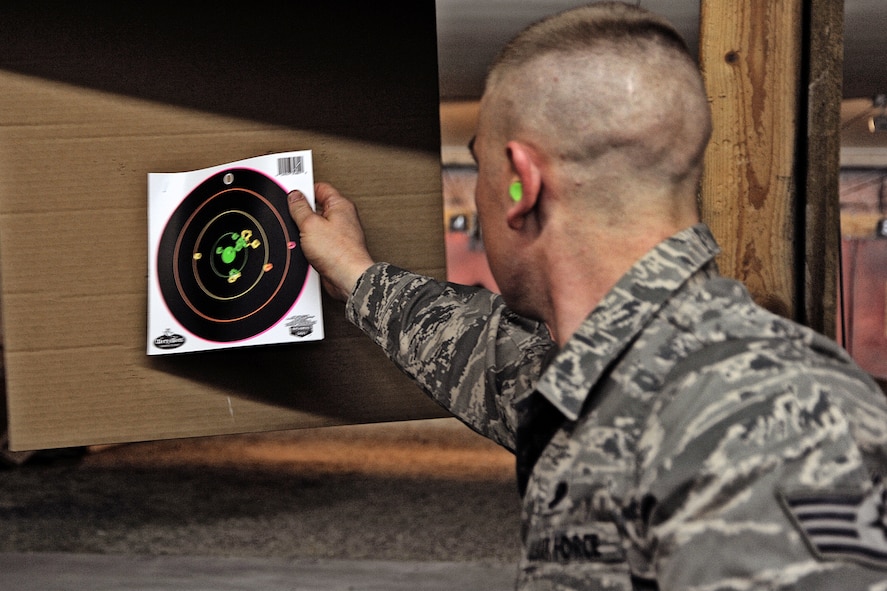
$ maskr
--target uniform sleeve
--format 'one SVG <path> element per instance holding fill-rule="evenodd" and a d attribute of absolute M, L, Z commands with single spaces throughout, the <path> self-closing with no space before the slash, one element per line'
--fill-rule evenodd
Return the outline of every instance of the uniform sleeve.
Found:
<path fill-rule="evenodd" d="M 544 325 L 519 317 L 508 310 L 499 296 L 486 290 L 444 283 L 381 263 L 373 266 L 361 277 L 346 306 L 346 317 L 385 350 L 389 358 L 430 396 L 473 429 L 513 451 L 516 417 L 511 401 L 532 389 L 540 373 L 546 355 L 553 345 Z"/>
<path fill-rule="evenodd" d="M 887 544 L 883 488 L 879 488 L 879 467 L 847 416 L 868 415 L 873 424 L 887 425 L 883 404 L 868 387 L 850 372 L 789 363 L 777 356 L 751 351 L 684 376 L 653 416 L 642 445 L 640 503 L 645 509 L 635 530 L 647 545 L 646 551 L 661 590 L 727 589 L 862 589 L 887 578 Z"/>

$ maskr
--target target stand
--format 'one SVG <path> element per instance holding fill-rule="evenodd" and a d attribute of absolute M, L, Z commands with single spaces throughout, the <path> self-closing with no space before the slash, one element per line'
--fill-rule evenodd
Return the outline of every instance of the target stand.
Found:
<path fill-rule="evenodd" d="M 149 174 L 149 285 L 147 353 L 157 355 L 236 347 L 322 340 L 323 328 L 319 278 L 301 252 L 298 229 L 288 213 L 287 193 L 295 188 L 303 192 L 314 206 L 313 177 L 310 150 L 263 156 L 198 171 Z"/>

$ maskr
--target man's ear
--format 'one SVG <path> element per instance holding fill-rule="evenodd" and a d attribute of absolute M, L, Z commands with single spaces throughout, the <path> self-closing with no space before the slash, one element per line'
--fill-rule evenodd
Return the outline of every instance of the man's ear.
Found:
<path fill-rule="evenodd" d="M 513 175 L 508 188 L 511 203 L 506 215 L 508 225 L 513 229 L 523 229 L 527 216 L 533 212 L 538 204 L 541 188 L 541 172 L 536 162 L 536 156 L 532 148 L 519 141 L 511 141 L 506 144 L 506 151 L 511 167 Z"/>

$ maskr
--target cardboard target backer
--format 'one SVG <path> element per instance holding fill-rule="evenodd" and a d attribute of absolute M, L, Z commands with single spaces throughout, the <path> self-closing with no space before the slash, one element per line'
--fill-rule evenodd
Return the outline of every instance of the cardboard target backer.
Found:
<path fill-rule="evenodd" d="M 147 355 L 162 355 L 239 347 L 316 341 L 324 338 L 319 277 L 301 252 L 299 231 L 288 212 L 287 193 L 295 189 L 302 191 L 314 207 L 312 152 L 298 151 L 261 156 L 195 171 L 172 173 L 148 173 L 148 203 L 149 275 Z"/>

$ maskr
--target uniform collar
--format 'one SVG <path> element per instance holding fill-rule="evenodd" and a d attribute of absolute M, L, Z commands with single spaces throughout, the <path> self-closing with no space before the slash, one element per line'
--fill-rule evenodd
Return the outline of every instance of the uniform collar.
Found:
<path fill-rule="evenodd" d="M 705 224 L 697 224 L 678 233 L 663 241 L 641 258 L 606 295 L 559 352 L 537 383 L 536 390 L 542 394 L 570 420 L 577 420 L 591 388 L 601 377 L 611 363 L 617 359 L 636 337 L 654 314 L 690 277 L 714 258 L 720 250 Z"/>

